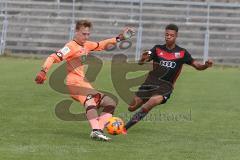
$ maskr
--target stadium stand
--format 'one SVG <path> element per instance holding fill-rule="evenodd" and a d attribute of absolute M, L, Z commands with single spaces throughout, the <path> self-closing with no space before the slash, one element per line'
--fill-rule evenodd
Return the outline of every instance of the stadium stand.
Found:
<path fill-rule="evenodd" d="M 1 13 L 0 11 L 0 28 L 2 31 L 4 17 L 7 12 L 8 23 L 6 41 L 6 50 L 15 53 L 49 54 L 58 49 L 71 37 L 70 33 L 72 25 L 73 19 L 89 19 L 93 21 L 94 27 L 92 35 L 92 40 L 98 40 L 114 36 L 126 25 L 135 26 L 138 30 L 140 15 L 140 0 L 75 0 L 74 10 L 72 1 L 64 0 L 27 0 L 23 1 L 15 0 L 4 0 L 0 2 Z M 221 59 L 240 59 L 239 51 L 240 33 L 240 5 L 237 0 L 223 0 L 219 1 L 209 0 L 210 1 L 202 0 L 168 0 L 164 1 L 152 0 L 144 0 L 142 11 L 142 24 L 143 28 L 142 37 L 141 50 L 147 49 L 151 48 L 154 43 L 163 43 L 164 39 L 163 34 L 165 25 L 169 23 L 176 23 L 180 28 L 180 35 L 178 40 L 179 44 L 185 47 L 194 55 L 198 57 L 203 57 L 205 36 L 208 24 L 208 6 L 210 6 L 209 11 L 209 56 Z M 128 50 L 126 54 L 133 55 L 135 54 L 137 38 L 136 36 L 132 48 Z"/>

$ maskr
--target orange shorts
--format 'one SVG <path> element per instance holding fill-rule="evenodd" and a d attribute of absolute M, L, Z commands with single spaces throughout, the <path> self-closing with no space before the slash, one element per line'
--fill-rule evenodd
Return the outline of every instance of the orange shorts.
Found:
<path fill-rule="evenodd" d="M 67 78 L 66 83 L 69 90 L 70 96 L 74 99 L 78 101 L 83 105 L 86 99 L 86 97 L 90 94 L 94 94 L 101 93 L 94 89 L 92 85 L 86 80 L 82 77 L 75 75 L 77 76 L 67 76 Z M 102 93 L 101 95 L 103 95 Z"/>

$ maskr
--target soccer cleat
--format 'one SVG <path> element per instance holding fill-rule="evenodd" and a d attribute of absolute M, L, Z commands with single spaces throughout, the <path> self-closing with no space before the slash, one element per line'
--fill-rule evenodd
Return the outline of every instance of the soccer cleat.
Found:
<path fill-rule="evenodd" d="M 108 141 L 112 139 L 110 138 L 105 135 L 100 131 L 92 131 L 90 135 L 90 138 L 102 141 Z"/>
<path fill-rule="evenodd" d="M 122 131 L 122 134 L 125 135 L 127 134 L 127 129 L 124 127 Z"/>

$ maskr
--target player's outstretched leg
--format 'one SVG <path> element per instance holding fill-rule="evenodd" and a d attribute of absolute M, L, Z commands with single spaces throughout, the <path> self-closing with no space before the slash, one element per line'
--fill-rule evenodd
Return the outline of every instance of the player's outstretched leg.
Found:
<path fill-rule="evenodd" d="M 140 106 L 141 108 L 141 104 L 142 106 L 144 102 L 143 101 L 140 97 L 136 96 L 135 96 L 132 101 L 128 108 L 129 111 L 132 112 L 136 111 Z"/>
<path fill-rule="evenodd" d="M 141 108 L 139 111 L 134 114 L 130 120 L 126 123 L 125 128 L 127 130 L 131 127 L 137 123 L 141 120 L 148 114 L 149 110 L 145 108 Z"/>
<path fill-rule="evenodd" d="M 97 95 L 88 95 L 84 104 L 84 105 L 86 108 L 86 116 L 91 126 L 92 130 L 92 132 L 90 134 L 90 138 L 98 140 L 107 141 L 111 140 L 111 138 L 110 138 L 105 135 L 104 135 L 103 131 L 100 127 L 99 122 L 99 118 L 97 110 L 97 107 L 99 99 L 98 100 L 99 94 L 95 94 Z"/>
<path fill-rule="evenodd" d="M 114 113 L 116 107 L 116 103 L 113 99 L 108 96 L 103 96 L 103 97 L 100 103 L 100 106 L 103 107 L 102 113 L 100 114 L 99 119 L 99 126 L 101 130 L 103 130 L 109 118 L 111 118 Z"/>
<path fill-rule="evenodd" d="M 137 123 L 145 117 L 151 109 L 160 104 L 163 100 L 163 96 L 159 95 L 155 96 L 154 96 L 150 98 L 147 102 L 143 104 L 141 109 L 133 115 L 131 119 L 126 123 L 125 128 L 127 130 Z"/>

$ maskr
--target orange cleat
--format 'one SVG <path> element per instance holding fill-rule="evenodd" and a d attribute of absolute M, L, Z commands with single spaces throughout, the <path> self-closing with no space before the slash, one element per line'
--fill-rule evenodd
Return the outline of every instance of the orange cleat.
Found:
<path fill-rule="evenodd" d="M 125 135 L 127 134 L 127 131 L 125 127 L 122 131 L 122 134 Z"/>

